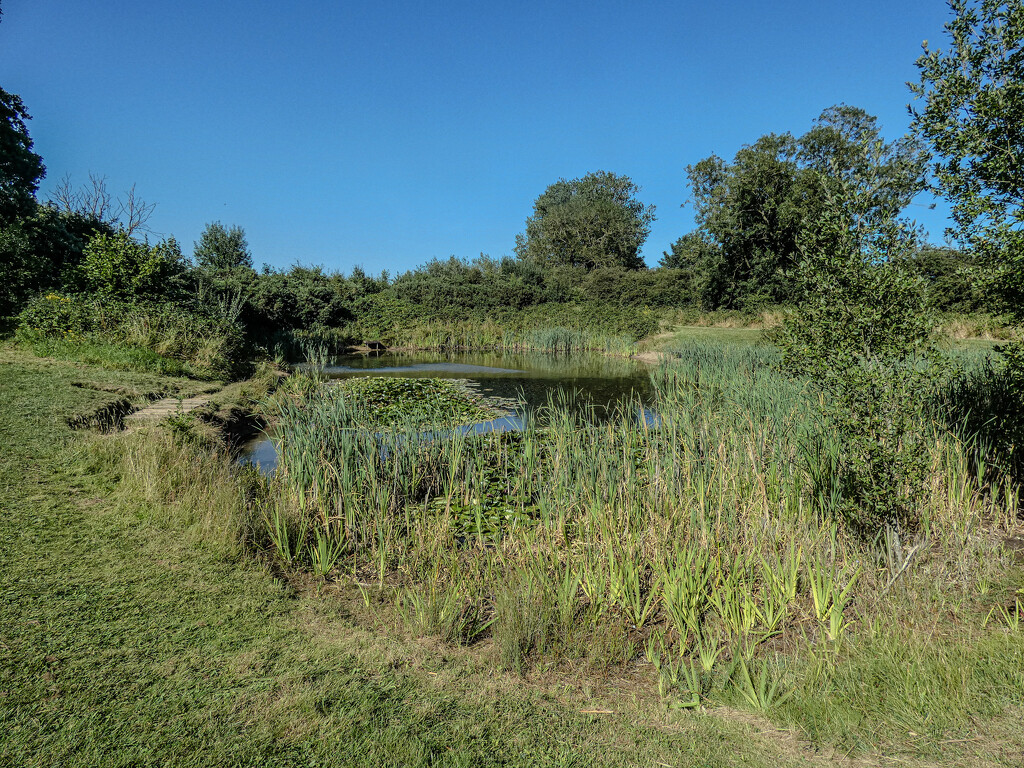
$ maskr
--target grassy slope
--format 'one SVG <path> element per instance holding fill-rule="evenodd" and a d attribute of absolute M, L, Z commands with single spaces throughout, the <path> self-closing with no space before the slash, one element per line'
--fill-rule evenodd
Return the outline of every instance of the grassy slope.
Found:
<path fill-rule="evenodd" d="M 764 331 L 758 328 L 742 328 L 707 326 L 678 326 L 670 330 L 639 342 L 641 351 L 663 351 L 672 347 L 674 343 L 681 343 L 689 341 L 709 341 L 744 345 L 757 343 L 763 339 Z M 982 338 L 961 338 L 949 337 L 947 343 L 952 348 L 973 351 L 986 352 L 991 350 L 1001 342 Z"/>
<path fill-rule="evenodd" d="M 0 466 L 0 765 L 163 765 L 804 765 L 809 761 L 788 739 L 769 738 L 748 720 L 653 712 L 641 724 L 632 705 L 615 714 L 582 715 L 595 701 L 555 696 L 491 671 L 470 652 L 436 648 L 359 629 L 332 600 L 299 595 L 248 559 L 228 557 L 165 507 L 119 495 L 110 441 L 133 439 L 117 435 L 99 438 L 68 430 L 65 420 L 125 396 L 96 388 L 126 387 L 139 392 L 196 388 L 191 382 L 103 370 L 39 359 L 0 347 L 0 429 L 6 448 Z"/>

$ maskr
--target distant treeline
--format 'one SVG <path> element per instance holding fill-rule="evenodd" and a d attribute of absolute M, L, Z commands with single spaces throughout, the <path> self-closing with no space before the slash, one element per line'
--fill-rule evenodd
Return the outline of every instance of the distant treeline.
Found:
<path fill-rule="evenodd" d="M 641 190 L 627 177 L 604 171 L 552 184 L 534 201 L 534 211 L 515 243 L 515 257 L 435 260 L 399 275 L 331 272 L 318 267 L 256 268 L 242 228 L 208 224 L 189 259 L 173 238 L 150 244 L 145 226 L 152 209 L 131 190 L 115 197 L 100 176 L 77 189 L 65 178 L 45 203 L 35 196 L 45 170 L 26 129 L 27 111 L 18 96 L 0 91 L 0 303 L 0 316 L 17 316 L 18 336 L 33 344 L 109 344 L 148 350 L 198 375 L 229 375 L 256 353 L 288 351 L 298 339 L 330 338 L 335 343 L 423 338 L 422 330 L 436 324 L 488 323 L 515 331 L 562 327 L 637 340 L 655 332 L 670 310 L 693 312 L 723 309 L 753 312 L 794 300 L 792 273 L 828 201 L 866 161 L 887 182 L 867 202 L 867 214 L 903 208 L 922 187 L 925 157 L 910 139 L 883 144 L 872 116 L 844 105 L 827 109 L 804 136 L 769 135 L 740 150 L 730 164 L 714 155 L 687 168 L 699 229 L 680 237 L 653 270 L 638 256 L 656 214 L 636 197 Z M 937 310 L 964 313 L 1001 311 L 980 260 L 952 247 L 920 246 L 906 264 Z M 880 150 L 868 159 L 857 149 L 873 142 Z"/>

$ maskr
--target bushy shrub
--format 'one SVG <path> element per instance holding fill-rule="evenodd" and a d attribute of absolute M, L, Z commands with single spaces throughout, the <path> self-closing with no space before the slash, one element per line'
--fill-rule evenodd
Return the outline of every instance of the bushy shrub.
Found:
<path fill-rule="evenodd" d="M 905 256 L 914 246 L 911 225 L 887 210 L 865 212 L 868 183 L 858 186 L 850 182 L 842 189 L 846 197 L 819 218 L 816 230 L 804 240 L 806 257 L 792 276 L 803 297 L 798 308 L 773 335 L 789 371 L 807 380 L 818 393 L 823 436 L 831 433 L 841 438 L 834 468 L 835 481 L 842 494 L 842 513 L 853 529 L 872 537 L 885 527 L 908 532 L 918 525 L 918 512 L 930 461 L 926 439 L 928 427 L 921 410 L 938 377 L 938 355 L 932 340 L 936 324 L 920 281 L 908 272 Z"/>
<path fill-rule="evenodd" d="M 167 295 L 169 284 L 184 271 L 184 264 L 180 249 L 173 238 L 153 246 L 135 241 L 124 231 L 112 234 L 100 233 L 91 238 L 85 248 L 79 269 L 82 286 L 87 292 L 104 298 L 126 300 L 163 297 Z"/>

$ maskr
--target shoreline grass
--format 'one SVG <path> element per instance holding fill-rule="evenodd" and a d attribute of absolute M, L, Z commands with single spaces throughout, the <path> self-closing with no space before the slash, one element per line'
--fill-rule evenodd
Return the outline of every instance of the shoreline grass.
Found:
<path fill-rule="evenodd" d="M 866 744 L 900 744 L 900 728 L 911 721 L 921 753 L 940 754 L 942 745 L 968 732 L 973 712 L 992 717 L 1024 706 L 1020 661 L 1024 640 L 1018 633 L 1001 644 L 985 612 L 1003 617 L 1007 630 L 1019 623 L 1019 605 L 981 585 L 1020 578 L 1020 568 L 992 538 L 1019 529 L 1015 502 L 976 483 L 973 448 L 936 430 L 931 436 L 932 470 L 917 531 L 891 531 L 871 542 L 845 532 L 828 466 L 838 447 L 819 437 L 799 386 L 778 376 L 770 348 L 690 342 L 674 349 L 676 360 L 655 371 L 660 427 L 637 423 L 630 407 L 609 421 L 596 422 L 552 404 L 545 415 L 514 436 L 453 437 L 445 441 L 418 441 L 419 430 L 407 431 L 388 443 L 344 431 L 330 414 L 280 413 L 281 419 L 302 430 L 290 435 L 264 517 L 270 533 L 263 543 L 291 568 L 311 570 L 318 578 L 377 585 L 379 611 L 397 617 L 411 632 L 471 646 L 488 637 L 499 666 L 520 675 L 536 667 L 614 669 L 647 660 L 657 669 L 655 684 L 670 706 L 741 707 L 813 734 L 814 742 L 855 750 Z M 858 688 L 860 680 L 884 678 L 916 647 L 918 671 L 872 703 Z M 915 632 L 935 631 L 935 610 L 943 633 L 961 640 L 919 645 Z M 948 683 L 948 666 L 954 658 L 968 671 L 959 691 Z M 966 666 L 962 646 L 984 650 L 985 663 Z M 937 699 L 922 703 L 921 696 L 931 690 Z"/>

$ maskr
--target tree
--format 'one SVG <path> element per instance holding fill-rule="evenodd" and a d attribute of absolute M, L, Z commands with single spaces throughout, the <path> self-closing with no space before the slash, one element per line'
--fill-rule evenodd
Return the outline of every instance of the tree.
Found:
<path fill-rule="evenodd" d="M 25 121 L 31 118 L 19 96 L 11 94 L 0 88 L 0 226 L 11 225 L 20 218 L 31 215 L 36 206 L 35 195 L 40 181 L 45 174 L 45 167 L 40 156 L 32 152 L 33 142 L 29 135 Z"/>
<path fill-rule="evenodd" d="M 807 202 L 814 199 L 807 190 L 811 177 L 797 166 L 797 144 L 791 135 L 770 134 L 739 150 L 730 164 L 715 154 L 686 168 L 699 228 L 717 248 L 704 250 L 700 261 L 694 265 L 695 289 L 702 304 L 708 307 L 737 307 L 787 299 L 789 294 L 784 273 L 795 264 L 797 238 L 807 214 Z"/>
<path fill-rule="evenodd" d="M 176 278 L 180 277 L 185 265 L 181 251 L 173 237 L 154 246 L 134 241 L 123 230 L 110 235 L 101 233 L 94 236 L 86 246 L 80 267 L 81 280 L 84 290 L 101 298 L 131 301 L 157 299 L 166 297 Z"/>
<path fill-rule="evenodd" d="M 0 226 L 0 316 L 16 312 L 34 293 L 75 281 L 86 242 L 97 233 L 112 235 L 114 231 L 102 224 L 60 211 L 48 205 L 38 205 L 30 216 L 22 218 L 10 226 Z"/>
<path fill-rule="evenodd" d="M 934 174 L 936 190 L 951 202 L 954 223 L 951 233 L 996 268 L 997 280 L 994 285 L 1018 319 L 1024 319 L 1024 53 L 1024 4 L 1019 0 L 950 0 L 949 6 L 955 17 L 944 26 L 950 41 L 949 49 L 930 48 L 925 40 L 923 54 L 917 61 L 921 81 L 908 85 L 922 104 L 911 109 L 913 127 L 931 146 L 935 155 Z"/>
<path fill-rule="evenodd" d="M 801 259 L 799 242 L 805 230 L 819 219 L 832 198 L 842 197 L 844 187 L 870 177 L 873 189 L 863 203 L 870 208 L 905 206 L 924 186 L 925 155 L 913 140 L 902 138 L 887 144 L 882 141 L 876 119 L 859 108 L 840 104 L 824 110 L 807 133 L 796 139 L 790 134 L 770 134 L 739 150 L 730 164 L 714 154 L 687 168 L 699 230 L 717 247 L 698 251 L 699 259 L 694 265 L 695 290 L 703 304 L 710 307 L 752 307 L 768 302 L 788 302 L 795 297 L 787 274 Z M 882 151 L 864 152 L 867 145 L 878 145 Z"/>
<path fill-rule="evenodd" d="M 149 231 L 146 225 L 156 206 L 156 203 L 149 203 L 138 197 L 134 183 L 122 196 L 116 198 L 108 191 L 105 178 L 90 172 L 88 184 L 76 189 L 71 185 L 70 176 L 66 175 L 56 187 L 50 197 L 48 204 L 63 212 L 104 225 L 108 228 L 122 230 L 130 236 L 139 231 Z"/>
<path fill-rule="evenodd" d="M 659 266 L 671 269 L 682 269 L 692 271 L 697 264 L 707 262 L 718 248 L 706 232 L 699 230 L 684 234 L 671 244 L 670 251 L 663 252 L 662 257 L 659 261 Z"/>
<path fill-rule="evenodd" d="M 922 104 L 911 108 L 914 129 L 931 145 L 936 159 L 934 167 L 935 189 L 952 203 L 953 226 L 949 232 L 976 253 L 991 274 L 990 288 L 1019 323 L 1024 322 L 1024 51 L 1024 3 L 1019 0 L 949 0 L 954 17 L 945 26 L 951 47 L 931 50 L 925 40 L 923 54 L 916 62 L 920 72 L 920 82 L 908 84 Z M 993 463 L 1019 479 L 1024 467 L 1020 446 L 1024 440 L 1024 342 L 1019 334 L 1013 343 L 1001 346 L 1002 365 L 980 377 L 966 389 L 965 406 L 958 409 L 962 425 L 990 447 Z"/>
<path fill-rule="evenodd" d="M 228 230 L 219 222 L 208 223 L 194 247 L 194 259 L 200 268 L 211 271 L 227 271 L 239 268 L 251 269 L 253 265 L 244 230 L 235 224 Z"/>
<path fill-rule="evenodd" d="M 946 312 L 972 313 L 985 311 L 999 312 L 998 303 L 991 294 L 985 291 L 985 282 L 989 279 L 985 266 L 973 252 L 948 246 L 924 244 L 910 259 L 908 269 L 922 280 L 929 295 L 931 304 L 936 310 Z"/>
<path fill-rule="evenodd" d="M 812 226 L 804 228 L 799 241 L 801 260 L 793 275 L 799 305 L 774 335 L 788 370 L 804 379 L 823 396 L 817 402 L 821 415 L 819 458 L 831 464 L 831 483 L 819 489 L 819 498 L 831 499 L 853 528 L 870 537 L 885 527 L 907 532 L 917 527 L 917 505 L 926 479 L 930 458 L 926 440 L 927 428 L 921 410 L 937 370 L 937 354 L 932 340 L 935 326 L 921 280 L 912 274 L 910 258 L 917 250 L 915 225 L 901 217 L 902 199 L 882 191 L 888 182 L 887 158 L 889 149 L 880 141 L 866 141 L 861 150 L 866 157 L 856 161 L 866 172 L 837 178 L 824 195 L 822 211 Z"/>
<path fill-rule="evenodd" d="M 859 206 L 867 211 L 889 211 L 884 218 L 897 215 L 909 205 L 916 195 L 927 188 L 926 170 L 929 157 L 921 142 L 913 136 L 907 135 L 887 143 L 883 141 L 876 118 L 860 108 L 841 104 L 826 109 L 819 115 L 813 127 L 798 140 L 800 166 L 817 172 L 819 181 L 826 189 L 826 195 L 842 198 L 851 187 L 858 188 Z"/>
<path fill-rule="evenodd" d="M 654 205 L 646 206 L 635 197 L 641 189 L 628 177 L 604 171 L 599 171 L 574 180 L 562 179 L 551 185 L 535 200 L 533 216 L 527 219 L 525 233 L 517 236 L 515 250 L 520 258 L 536 262 L 547 267 L 568 265 L 592 269 L 598 267 L 617 266 L 629 269 L 641 269 L 646 266 L 638 253 L 650 231 L 650 224 L 655 220 Z"/>

